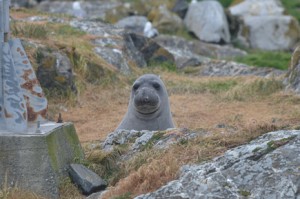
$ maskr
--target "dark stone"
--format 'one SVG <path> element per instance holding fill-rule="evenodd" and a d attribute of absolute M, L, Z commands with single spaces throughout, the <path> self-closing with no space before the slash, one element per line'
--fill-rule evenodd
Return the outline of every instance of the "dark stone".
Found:
<path fill-rule="evenodd" d="M 70 176 L 72 181 L 79 187 L 84 195 L 89 195 L 95 192 L 97 192 L 105 189 L 107 185 L 107 183 L 95 173 L 84 166 L 80 164 L 72 164 L 70 165 L 69 174 Z"/>
<path fill-rule="evenodd" d="M 188 6 L 188 4 L 187 0 L 177 0 L 173 8 L 172 9 L 173 12 L 177 13 L 180 18 L 184 19 L 185 16 L 187 12 L 189 4 Z"/>
<path fill-rule="evenodd" d="M 130 33 L 126 33 L 124 34 L 125 40 L 125 48 L 129 47 L 130 51 L 135 52 L 139 52 L 147 63 L 152 62 L 150 61 L 160 62 L 158 63 L 165 62 L 174 63 L 174 59 L 173 55 L 168 52 L 168 51 L 153 40 L 138 34 Z M 139 61 L 138 63 L 144 63 Z"/>
<path fill-rule="evenodd" d="M 37 51 L 37 61 L 38 65 L 37 73 L 37 77 L 42 87 L 49 89 L 55 89 L 63 93 L 69 89 L 76 93 L 77 91 L 74 80 L 73 67 L 70 60 L 66 54 L 58 51 L 52 51 L 48 49 L 44 48 L 39 48 Z"/>

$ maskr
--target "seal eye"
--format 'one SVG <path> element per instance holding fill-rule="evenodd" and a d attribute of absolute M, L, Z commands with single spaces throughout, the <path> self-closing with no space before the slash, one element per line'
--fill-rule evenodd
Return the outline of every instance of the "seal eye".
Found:
<path fill-rule="evenodd" d="M 160 84 L 156 82 L 155 83 L 154 81 L 153 86 L 156 90 L 159 90 L 160 88 Z"/>
<path fill-rule="evenodd" d="M 138 84 L 134 84 L 133 86 L 133 90 L 136 91 L 139 87 L 141 85 Z"/>

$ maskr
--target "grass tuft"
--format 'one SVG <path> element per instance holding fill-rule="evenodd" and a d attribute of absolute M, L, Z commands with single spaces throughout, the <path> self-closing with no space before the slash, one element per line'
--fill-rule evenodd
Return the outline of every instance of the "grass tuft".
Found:
<path fill-rule="evenodd" d="M 250 100 L 254 98 L 267 97 L 272 94 L 276 92 L 281 91 L 284 87 L 283 83 L 279 80 L 274 78 L 269 79 L 265 79 L 259 78 L 260 79 L 256 79 L 249 81 L 251 82 L 246 82 L 238 85 L 232 89 L 228 91 L 225 95 L 225 99 L 241 101 Z"/>

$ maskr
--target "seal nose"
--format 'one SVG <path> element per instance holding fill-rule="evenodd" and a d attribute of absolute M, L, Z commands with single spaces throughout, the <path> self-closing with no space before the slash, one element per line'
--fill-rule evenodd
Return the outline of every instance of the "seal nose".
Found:
<path fill-rule="evenodd" d="M 149 102 L 149 96 L 148 95 L 144 97 L 144 102 L 147 103 Z"/>

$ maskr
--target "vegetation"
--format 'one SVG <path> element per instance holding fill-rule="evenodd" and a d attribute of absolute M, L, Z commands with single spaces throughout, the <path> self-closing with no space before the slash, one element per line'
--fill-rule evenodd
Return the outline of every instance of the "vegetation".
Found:
<path fill-rule="evenodd" d="M 295 17 L 300 23 L 300 11 L 299 13 L 300 7 L 300 2 L 297 0 L 281 0 L 281 1 L 287 12 L 289 14 Z"/>
<path fill-rule="evenodd" d="M 266 67 L 270 67 L 278 69 L 284 70 L 288 69 L 291 57 L 291 53 L 290 52 L 276 51 L 269 51 L 251 50 L 247 56 L 241 57 L 236 58 L 235 61 L 239 62 L 244 63 L 251 66 Z"/>

